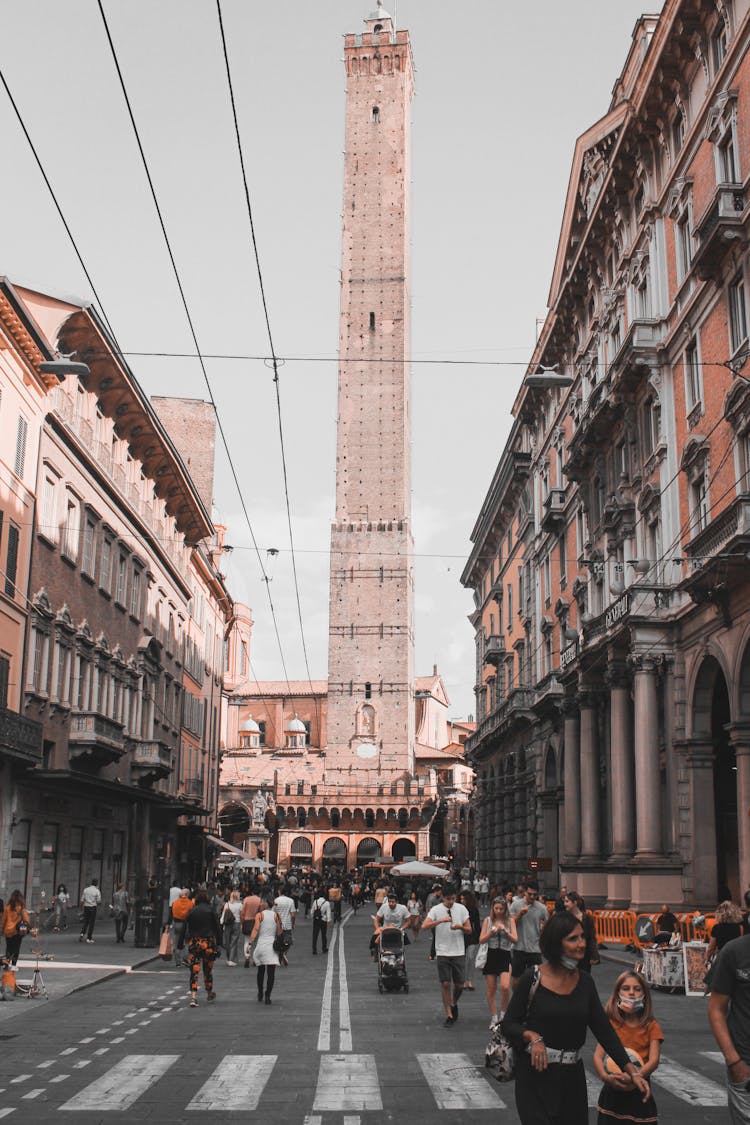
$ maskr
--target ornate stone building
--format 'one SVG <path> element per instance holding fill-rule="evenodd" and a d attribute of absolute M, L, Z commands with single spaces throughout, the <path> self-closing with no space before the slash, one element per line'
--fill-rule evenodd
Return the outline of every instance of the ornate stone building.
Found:
<path fill-rule="evenodd" d="M 463 581 L 475 591 L 478 729 L 467 745 L 478 774 L 477 823 L 479 863 L 507 876 L 526 869 L 530 856 L 549 860 L 551 886 L 563 880 L 598 903 L 644 907 L 662 903 L 712 906 L 729 892 L 736 898 L 750 880 L 750 587 L 747 580 L 750 410 L 747 308 L 750 151 L 750 17 L 747 0 L 666 0 L 660 16 L 639 19 L 607 113 L 578 138 L 544 326 L 515 403 L 513 426 L 475 530 Z"/>

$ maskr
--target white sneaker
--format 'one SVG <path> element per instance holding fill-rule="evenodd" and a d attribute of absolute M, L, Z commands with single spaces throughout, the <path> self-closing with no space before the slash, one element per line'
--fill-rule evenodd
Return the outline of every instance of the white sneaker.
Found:
<path fill-rule="evenodd" d="M 229 960 L 227 960 L 226 964 L 231 967 L 235 967 L 237 963 L 233 961 Z"/>
<path fill-rule="evenodd" d="M 95 943 L 94 939 L 88 938 L 86 940 L 87 945 L 88 944 L 93 944 Z"/>
<path fill-rule="evenodd" d="M 492 1016 L 489 1025 L 489 1029 L 492 1030 L 500 1021 L 500 1017 L 496 1014 Z"/>

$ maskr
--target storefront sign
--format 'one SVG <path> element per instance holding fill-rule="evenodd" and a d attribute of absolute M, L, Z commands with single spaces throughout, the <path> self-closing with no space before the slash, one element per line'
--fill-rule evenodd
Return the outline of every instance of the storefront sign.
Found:
<path fill-rule="evenodd" d="M 607 610 L 605 616 L 605 623 L 607 630 L 611 627 L 628 616 L 630 608 L 630 596 L 627 592 Z"/>
<path fill-rule="evenodd" d="M 566 668 L 572 664 L 578 659 L 579 651 L 579 643 L 578 639 L 561 651 L 560 656 L 560 664 L 561 670 Z"/>

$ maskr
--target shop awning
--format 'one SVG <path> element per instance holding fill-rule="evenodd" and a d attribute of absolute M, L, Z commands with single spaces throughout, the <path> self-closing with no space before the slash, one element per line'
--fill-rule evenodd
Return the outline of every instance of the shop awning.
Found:
<path fill-rule="evenodd" d="M 207 834 L 207 839 L 212 843 L 220 847 L 223 851 L 232 853 L 244 858 L 251 858 L 247 852 L 230 844 L 226 841 L 220 838 L 210 834 Z"/>

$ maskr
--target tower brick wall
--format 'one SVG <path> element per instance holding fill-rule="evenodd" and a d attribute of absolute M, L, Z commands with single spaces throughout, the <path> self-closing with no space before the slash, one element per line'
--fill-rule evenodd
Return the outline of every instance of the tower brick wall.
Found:
<path fill-rule="evenodd" d="M 151 401 L 153 406 L 186 467 L 208 512 L 212 511 L 215 455 L 216 420 L 214 409 L 211 403 L 202 400 L 162 396 L 152 396 Z"/>
<path fill-rule="evenodd" d="M 410 172 L 409 145 L 413 68 L 407 31 L 395 33 L 390 18 L 381 13 L 367 21 L 365 34 L 345 36 L 345 65 L 348 79 L 346 105 L 337 450 L 336 517 L 331 536 L 331 558 L 327 777 L 335 783 L 337 771 L 376 775 L 383 779 L 414 770 L 413 549 L 410 521 L 410 331 Z"/>

